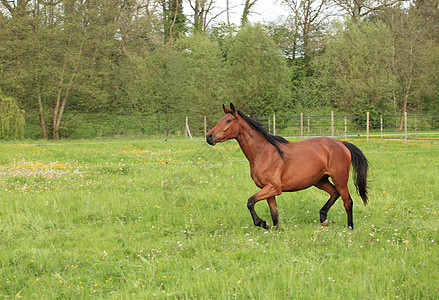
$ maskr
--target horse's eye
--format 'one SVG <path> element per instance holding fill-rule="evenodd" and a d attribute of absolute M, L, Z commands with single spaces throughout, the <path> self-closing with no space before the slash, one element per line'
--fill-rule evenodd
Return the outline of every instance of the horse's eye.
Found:
<path fill-rule="evenodd" d="M 233 120 L 229 119 L 225 122 L 230 123 L 231 123 L 231 121 Z"/>

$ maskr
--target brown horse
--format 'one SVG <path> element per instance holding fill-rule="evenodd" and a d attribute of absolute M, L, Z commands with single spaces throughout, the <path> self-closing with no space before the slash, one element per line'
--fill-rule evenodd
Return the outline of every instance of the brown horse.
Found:
<path fill-rule="evenodd" d="M 270 135 L 258 122 L 243 113 L 230 104 L 230 110 L 223 105 L 225 114 L 218 123 L 206 136 L 207 142 L 211 145 L 231 139 L 236 139 L 250 164 L 251 176 L 255 184 L 262 189 L 248 199 L 247 206 L 252 216 L 254 225 L 269 229 L 270 225 L 265 221 L 259 218 L 254 208 L 255 203 L 263 199 L 267 200 L 270 210 L 274 227 L 278 230 L 278 216 L 275 197 L 284 192 L 290 192 L 297 191 L 314 186 L 329 193 L 330 197 L 320 211 L 320 220 L 323 227 L 328 224 L 327 213 L 336 200 L 341 196 L 347 213 L 348 227 L 352 229 L 353 225 L 352 209 L 353 205 L 347 186 L 351 162 L 355 171 L 355 186 L 364 203 L 367 204 L 367 183 L 368 161 L 360 149 L 350 143 L 326 137 L 321 137 L 295 142 L 289 142 L 282 137 Z M 328 180 L 330 176 L 333 183 Z"/>

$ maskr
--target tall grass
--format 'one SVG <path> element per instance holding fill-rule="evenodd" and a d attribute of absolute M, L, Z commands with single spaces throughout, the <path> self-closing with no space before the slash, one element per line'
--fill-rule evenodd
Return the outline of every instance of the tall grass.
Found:
<path fill-rule="evenodd" d="M 85 140 L 76 142 L 5 142 L 1 143 L 0 172 L 0 297 L 65 299 L 100 298 L 115 299 L 140 298 L 250 298 L 281 299 L 285 298 L 330 299 L 392 299 L 434 299 L 439 297 L 439 246 L 439 146 L 437 141 L 410 142 L 374 140 L 370 141 L 349 140 L 362 149 L 371 163 L 371 188 L 369 205 L 364 207 L 358 195 L 354 196 L 354 231 L 347 230 L 346 214 L 340 201 L 328 213 L 330 226 L 323 228 L 319 225 L 319 210 L 328 198 L 327 194 L 315 188 L 279 196 L 280 231 L 272 231 L 254 227 L 246 206 L 247 199 L 257 191 L 249 175 L 248 163 L 235 141 L 231 141 L 211 147 L 202 140 L 191 141 L 183 140 L 106 140 L 98 142 Z M 262 219 L 270 220 L 268 206 L 262 202 L 255 206 Z M 355 189 L 351 183 L 350 188 L 353 195 Z"/>

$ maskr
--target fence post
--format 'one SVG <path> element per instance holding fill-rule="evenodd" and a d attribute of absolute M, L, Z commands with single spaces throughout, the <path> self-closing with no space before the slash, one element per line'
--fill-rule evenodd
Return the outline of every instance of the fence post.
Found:
<path fill-rule="evenodd" d="M 207 134 L 207 118 L 208 117 L 204 116 L 204 136 L 208 135 Z"/>
<path fill-rule="evenodd" d="M 331 137 L 334 137 L 334 111 L 331 111 Z"/>
<path fill-rule="evenodd" d="M 300 117 L 300 121 L 301 135 L 301 139 L 303 139 L 303 130 L 304 132 L 303 127 L 303 113 L 301 113 Z"/>
<path fill-rule="evenodd" d="M 405 136 L 405 142 L 407 145 L 407 112 L 404 112 L 404 120 Z"/>
<path fill-rule="evenodd" d="M 380 127 L 381 139 L 383 139 L 383 117 L 381 114 L 380 119 Z"/>
<path fill-rule="evenodd" d="M 415 137 L 418 138 L 417 129 L 417 116 L 415 113 Z"/>
<path fill-rule="evenodd" d="M 273 135 L 276 135 L 276 118 L 274 113 L 273 116 Z"/>
<path fill-rule="evenodd" d="M 366 128 L 367 134 L 367 142 L 369 139 L 369 130 L 370 120 L 369 122 L 370 118 L 370 114 L 371 113 L 367 112 L 367 125 L 366 123 L 367 129 Z"/>
<path fill-rule="evenodd" d="M 309 114 L 307 118 L 308 132 L 308 139 L 310 136 L 310 118 Z"/>
<path fill-rule="evenodd" d="M 271 119 L 272 118 L 268 117 L 268 130 L 271 135 Z"/>
<path fill-rule="evenodd" d="M 344 130 L 344 136 L 346 140 L 347 136 L 347 116 L 345 116 L 344 119 L 344 127 L 345 125 Z"/>
<path fill-rule="evenodd" d="M 188 135 L 188 118 L 186 115 L 185 120 L 185 136 L 187 139 Z"/>

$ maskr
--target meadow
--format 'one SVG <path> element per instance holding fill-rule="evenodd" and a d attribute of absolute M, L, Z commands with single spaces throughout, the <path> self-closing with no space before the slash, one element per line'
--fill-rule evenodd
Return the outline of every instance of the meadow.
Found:
<path fill-rule="evenodd" d="M 121 139 L 60 141 L 0 142 L 0 298 L 47 299 L 152 299 L 156 298 L 207 299 L 439 299 L 439 140 L 415 140 L 406 144 L 401 140 L 348 140 L 363 150 L 370 162 L 370 200 L 368 206 L 363 205 L 351 182 L 350 187 L 354 202 L 354 230 L 347 230 L 346 214 L 340 200 L 329 210 L 329 227 L 320 227 L 319 211 L 328 198 L 327 194 L 315 188 L 293 193 L 284 193 L 278 199 L 280 230 L 276 231 L 254 227 L 246 205 L 247 199 L 257 191 L 250 177 L 248 163 L 235 140 L 211 147 L 203 140 L 163 139 Z M 259 216 L 271 222 L 267 203 L 261 202 L 256 205 Z"/>

